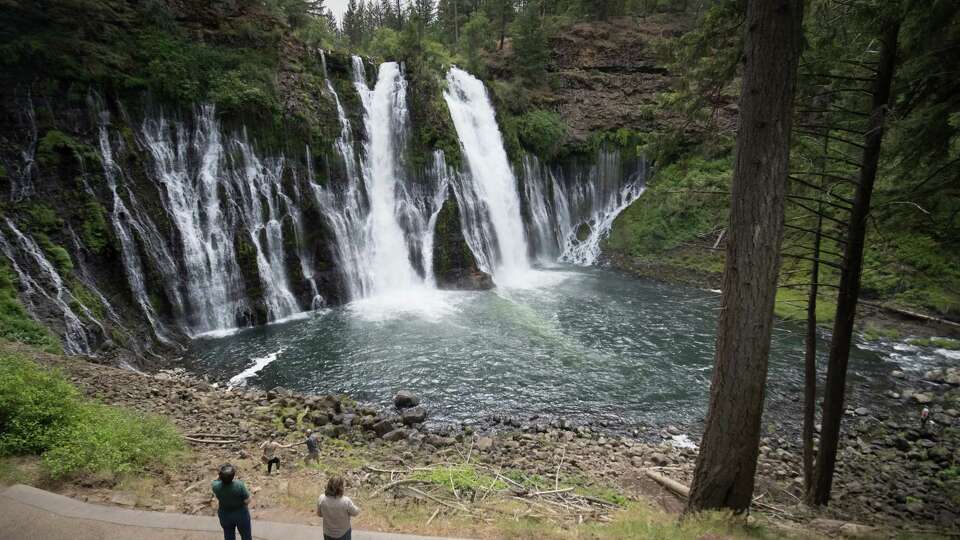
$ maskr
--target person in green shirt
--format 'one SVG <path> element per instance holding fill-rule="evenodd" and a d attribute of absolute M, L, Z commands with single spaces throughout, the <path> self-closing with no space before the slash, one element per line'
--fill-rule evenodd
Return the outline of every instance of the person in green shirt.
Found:
<path fill-rule="evenodd" d="M 250 499 L 250 493 L 242 481 L 234 480 L 236 472 L 235 468 L 229 464 L 225 464 L 219 468 L 218 480 L 212 481 L 212 490 L 219 502 L 218 517 L 224 533 L 224 540 L 235 540 L 238 529 L 242 540 L 252 540 L 251 519 L 248 507 Z"/>

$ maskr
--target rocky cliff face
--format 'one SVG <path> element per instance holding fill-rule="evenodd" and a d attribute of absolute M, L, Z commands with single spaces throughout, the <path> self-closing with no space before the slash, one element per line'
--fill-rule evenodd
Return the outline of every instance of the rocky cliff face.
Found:
<path fill-rule="evenodd" d="M 658 57 L 656 50 L 657 43 L 677 35 L 686 29 L 686 24 L 682 19 L 668 22 L 646 21 L 633 18 L 616 18 L 605 22 L 585 22 L 572 25 L 556 35 L 551 44 L 553 52 L 551 68 L 559 77 L 559 86 L 544 100 L 556 108 L 568 125 L 573 139 L 584 140 L 592 133 L 626 128 L 635 131 L 653 131 L 671 120 L 657 104 L 657 95 L 670 89 L 671 75 Z"/>

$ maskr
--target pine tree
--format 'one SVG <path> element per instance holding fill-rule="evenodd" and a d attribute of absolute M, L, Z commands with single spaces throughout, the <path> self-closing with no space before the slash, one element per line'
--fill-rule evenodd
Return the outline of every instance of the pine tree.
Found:
<path fill-rule="evenodd" d="M 513 43 L 513 59 L 515 70 L 521 75 L 532 80 L 540 76 L 545 72 L 549 58 L 549 48 L 546 34 L 543 28 L 537 5 L 530 3 L 524 9 L 514 24 L 513 31 L 514 36 Z"/>
<path fill-rule="evenodd" d="M 792 104 L 801 43 L 803 0 L 751 0 L 748 4 L 744 70 L 740 103 L 740 118 L 734 170 L 724 278 L 708 416 L 686 509 L 691 512 L 724 508 L 743 513 L 751 506 L 758 453 L 774 307 L 780 262 L 780 247 L 783 235 L 792 116 Z"/>

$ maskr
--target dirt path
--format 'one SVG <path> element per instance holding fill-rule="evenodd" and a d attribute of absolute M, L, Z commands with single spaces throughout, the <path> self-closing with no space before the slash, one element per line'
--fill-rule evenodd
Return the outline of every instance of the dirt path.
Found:
<path fill-rule="evenodd" d="M 216 540 L 223 537 L 217 519 L 212 517 L 131 510 L 90 504 L 27 486 L 15 485 L 0 494 L 0 540 L 99 540 L 103 538 L 149 540 Z M 255 538 L 263 540 L 315 540 L 323 535 L 319 527 L 254 520 L 253 528 Z M 453 540 L 440 538 L 362 531 L 354 530 L 353 537 L 357 540 Z"/>

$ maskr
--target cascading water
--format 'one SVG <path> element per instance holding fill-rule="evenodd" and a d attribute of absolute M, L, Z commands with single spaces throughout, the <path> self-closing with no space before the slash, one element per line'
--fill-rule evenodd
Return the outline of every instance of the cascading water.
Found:
<path fill-rule="evenodd" d="M 199 106 L 188 121 L 148 113 L 136 133 L 137 148 L 126 148 L 131 136 L 111 127 L 110 113 L 93 93 L 89 105 L 98 113 L 99 147 L 108 200 L 104 201 L 132 303 L 161 342 L 175 344 L 179 335 L 219 334 L 238 326 L 285 319 L 309 306 L 316 309 L 326 304 L 322 293 L 366 302 L 366 313 L 416 310 L 427 315 L 442 312 L 450 298 L 436 292 L 433 262 L 437 221 L 449 192 L 455 196 L 463 235 L 480 269 L 491 274 L 500 286 L 523 286 L 531 282 L 531 260 L 592 265 L 616 215 L 642 192 L 644 170 L 625 175 L 619 154 L 600 151 L 595 164 L 546 167 L 533 156 L 523 156 L 520 183 L 506 154 L 491 102 L 482 82 L 460 69 L 450 69 L 444 96 L 465 157 L 465 170 L 450 168 L 439 149 L 423 168 L 407 162 L 411 134 L 406 83 L 398 63 L 381 64 L 374 87 L 369 87 L 363 60 L 353 57 L 353 85 L 362 105 L 363 130 L 355 129 L 329 77 L 324 85 L 336 108 L 340 132 L 333 145 L 334 157 L 315 161 L 307 146 L 304 169 L 282 155 L 260 156 L 244 131 L 225 133 L 212 106 Z M 63 311 L 66 345 L 69 351 L 88 352 L 96 335 L 107 335 L 104 322 L 125 331 L 119 314 L 96 288 L 96 264 L 73 275 L 107 306 L 105 321 L 98 321 L 90 309 L 77 302 L 28 234 L 3 238 L 3 251 L 14 264 L 26 302 L 39 321 Z M 318 236 L 309 220 L 314 215 L 325 221 L 326 247 L 310 243 Z M 80 171 L 88 196 L 101 197 L 104 192 Z M 90 254 L 79 237 L 70 231 L 75 255 Z M 143 148 L 147 151 L 147 160 L 128 160 Z M 325 168 L 322 181 L 313 167 L 321 162 Z M 139 162 L 147 166 L 141 171 L 124 167 Z M 339 271 L 344 279 L 331 278 L 327 270 Z M 334 261 L 321 259 L 328 248 Z M 30 156 L 24 155 L 27 170 L 32 166 Z M 5 228 L 15 232 L 13 220 Z"/>
<path fill-rule="evenodd" d="M 108 129 L 110 120 L 109 113 L 98 106 L 100 111 L 99 142 L 104 174 L 112 196 L 111 224 L 120 243 L 123 266 L 135 302 L 140 308 L 158 339 L 164 343 L 172 343 L 171 336 L 150 301 L 144 280 L 144 266 L 135 242 L 135 233 L 149 246 L 149 250 L 162 273 L 168 276 L 166 283 L 170 283 L 176 274 L 176 265 L 151 220 L 145 225 L 142 213 L 129 211 L 118 191 L 117 180 L 122 174 L 122 169 L 113 161 L 113 149 L 110 142 Z M 168 288 L 166 292 L 180 314 L 183 310 L 183 305 L 178 288 Z M 134 203 L 134 208 L 138 207 L 132 192 L 127 191 Z"/>
<path fill-rule="evenodd" d="M 529 271 L 528 248 L 516 185 L 516 178 L 507 157 L 493 107 L 482 82 L 468 73 L 454 67 L 447 73 L 447 88 L 444 95 L 466 159 L 469 174 L 465 174 L 458 192 L 459 201 L 466 217 L 463 222 L 467 225 L 466 236 L 484 271 L 491 273 L 499 284 L 509 283 Z"/>
<path fill-rule="evenodd" d="M 15 246 L 0 232 L 0 249 L 8 259 L 24 290 L 24 295 L 28 298 L 38 293 L 62 313 L 64 328 L 64 351 L 73 354 L 90 354 L 92 350 L 85 325 L 71 306 L 78 306 L 85 314 L 89 313 L 87 307 L 80 302 L 64 284 L 59 273 L 34 240 L 21 232 L 8 217 L 3 220 L 15 239 Z M 25 254 L 31 263 L 39 269 L 44 283 L 38 282 L 31 274 L 18 264 L 15 251 Z M 32 303 L 27 306 L 35 317 L 36 306 Z"/>
<path fill-rule="evenodd" d="M 409 121 L 406 105 L 406 82 L 397 63 L 385 63 L 380 66 L 376 84 L 372 90 L 367 85 L 365 68 L 361 58 L 353 57 L 354 87 L 360 97 L 364 112 L 364 130 L 367 136 L 359 160 L 355 154 L 352 129 L 337 93 L 328 79 L 326 86 L 336 103 L 341 132 L 334 146 L 345 166 L 346 178 L 342 184 L 323 186 L 316 185 L 312 169 L 308 169 L 316 200 L 334 233 L 336 253 L 352 299 L 401 295 L 433 287 L 432 268 L 433 223 L 443 201 L 446 185 L 440 176 L 428 171 L 429 182 L 415 182 L 403 161 L 409 129 Z"/>
<path fill-rule="evenodd" d="M 238 233 L 243 234 L 256 263 L 268 321 L 282 319 L 299 311 L 299 305 L 290 290 L 286 272 L 281 221 L 285 207 L 291 201 L 282 197 L 283 157 L 261 162 L 244 136 L 234 137 L 224 147 L 221 131 L 212 106 L 202 106 L 196 115 L 192 135 L 181 121 L 171 124 L 163 117 L 144 120 L 142 128 L 144 140 L 154 159 L 156 181 L 160 184 L 163 203 L 179 235 L 185 278 L 187 330 L 195 335 L 232 329 L 253 310 L 244 292 L 243 278 L 237 258 Z"/>
<path fill-rule="evenodd" d="M 406 105 L 406 83 L 396 62 L 387 62 L 380 66 L 377 82 L 373 90 L 369 90 L 364 83 L 358 81 L 357 86 L 365 110 L 364 121 L 368 138 L 365 145 L 363 175 L 370 205 L 367 227 L 370 240 L 366 245 L 365 262 L 368 268 L 371 293 L 375 296 L 418 287 L 424 284 L 423 278 L 418 276 L 411 262 L 404 232 L 398 219 L 398 211 L 404 209 L 408 201 L 405 197 L 398 200 L 398 193 L 407 193 L 400 188 L 403 184 L 403 170 L 397 159 L 404 146 L 408 120 Z"/>
<path fill-rule="evenodd" d="M 616 217 L 642 194 L 647 176 L 646 162 L 639 158 L 630 170 L 625 170 L 624 163 L 619 151 L 600 149 L 590 168 L 574 167 L 573 174 L 566 174 L 562 167 L 552 169 L 541 164 L 534 155 L 523 156 L 523 182 L 529 209 L 529 222 L 535 238 L 534 250 L 538 259 L 545 262 L 561 261 L 583 266 L 594 265 L 600 254 L 602 240 L 608 235 Z"/>

